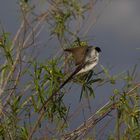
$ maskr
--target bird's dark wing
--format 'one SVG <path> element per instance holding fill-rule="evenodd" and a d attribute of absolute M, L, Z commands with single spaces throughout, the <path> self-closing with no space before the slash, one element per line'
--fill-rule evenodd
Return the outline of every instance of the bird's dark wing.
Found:
<path fill-rule="evenodd" d="M 63 51 L 71 52 L 73 56 L 75 61 L 75 65 L 80 65 L 83 61 L 85 58 L 85 54 L 88 47 L 89 46 L 84 46 L 86 47 L 79 47 L 66 49 Z"/>

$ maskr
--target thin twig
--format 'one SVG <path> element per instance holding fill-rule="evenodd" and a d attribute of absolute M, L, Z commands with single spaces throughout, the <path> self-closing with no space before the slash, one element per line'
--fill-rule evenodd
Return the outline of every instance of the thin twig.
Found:
<path fill-rule="evenodd" d="M 115 103 L 111 103 L 111 101 L 109 101 L 98 110 L 85 122 L 81 124 L 81 125 L 71 132 L 66 134 L 63 136 L 64 140 L 73 140 L 79 138 L 80 140 L 80 137 L 84 137 L 88 131 L 92 128 L 99 122 L 107 116 L 108 116 L 110 112 L 111 112 L 115 109 L 117 108 L 117 102 Z M 133 91 L 140 87 L 140 84 L 136 84 L 136 86 L 127 92 L 126 95 L 130 95 Z M 107 110 L 105 112 L 101 113 L 100 112 L 104 109 L 106 108 Z"/>

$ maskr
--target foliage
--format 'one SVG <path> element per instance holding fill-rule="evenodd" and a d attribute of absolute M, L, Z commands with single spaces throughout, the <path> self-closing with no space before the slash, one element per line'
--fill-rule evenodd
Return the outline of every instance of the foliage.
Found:
<path fill-rule="evenodd" d="M 83 75 L 77 76 L 66 83 L 68 85 L 62 85 L 69 76 L 69 72 L 65 71 L 65 55 L 61 55 L 64 48 L 89 45 L 87 41 L 80 39 L 79 34 L 81 27 L 76 25 L 85 20 L 85 15 L 89 14 L 91 9 L 93 9 L 97 2 L 97 0 L 93 1 L 70 0 L 49 0 L 41 3 L 46 6 L 45 11 L 40 12 L 36 10 L 37 6 L 42 2 L 40 1 L 37 3 L 33 1 L 25 0 L 20 0 L 19 3 L 20 15 L 22 18 L 22 22 L 13 39 L 13 35 L 7 31 L 1 25 L 0 40 L 0 100 L 0 139 L 8 139 L 15 140 L 19 139 L 23 140 L 38 139 L 52 139 L 65 138 L 69 139 L 76 138 L 83 138 L 92 139 L 90 135 L 88 136 L 89 129 L 95 128 L 103 118 L 108 117 L 110 113 L 114 110 L 112 115 L 115 119 L 114 133 L 110 135 L 108 133 L 108 139 L 132 139 L 140 139 L 140 106 L 139 108 L 140 100 L 139 94 L 140 88 L 140 83 L 135 83 L 136 71 L 137 67 L 136 66 L 131 70 L 115 75 L 110 75 L 110 69 L 101 65 L 100 67 Z M 79 93 L 79 105 L 85 99 L 90 104 L 96 97 L 96 89 L 108 85 L 113 88 L 113 93 L 108 102 L 91 116 L 87 121 L 87 126 L 86 122 L 75 130 L 69 133 L 71 122 L 71 111 L 70 105 L 67 104 L 65 98 L 67 93 L 71 93 L 71 86 L 70 82 L 77 85 L 80 85 L 81 95 Z M 119 81 L 123 85 L 120 89 L 116 86 Z M 47 52 L 45 60 L 39 57 Z M 54 45 L 57 50 L 57 54 L 51 54 L 54 50 Z M 45 40 L 43 43 L 43 32 L 46 32 Z M 73 65 L 69 69 L 69 71 L 73 71 Z M 98 137 L 95 132 L 94 138 Z M 75 114 L 84 107 L 81 107 Z"/>

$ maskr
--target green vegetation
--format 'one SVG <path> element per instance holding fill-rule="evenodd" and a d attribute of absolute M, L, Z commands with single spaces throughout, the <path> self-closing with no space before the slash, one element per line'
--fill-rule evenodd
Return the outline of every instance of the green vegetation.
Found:
<path fill-rule="evenodd" d="M 59 89 L 60 85 L 69 77 L 70 73 L 73 69 L 74 64 L 72 59 L 67 57 L 63 52 L 64 48 L 80 46 L 83 46 L 89 43 L 78 36 L 81 27 L 80 27 L 79 23 L 83 24 L 85 19 L 85 15 L 89 14 L 96 4 L 97 1 L 86 1 L 86 3 L 79 0 L 56 0 L 40 1 L 39 4 L 46 5 L 46 9 L 40 12 L 36 11 L 38 5 L 30 0 L 20 0 L 18 5 L 21 12 L 22 22 L 15 36 L 12 38 L 13 35 L 1 26 L 0 39 L 0 121 L 0 139 L 5 140 L 18 140 L 45 139 L 43 140 L 52 139 L 93 139 L 97 139 L 100 134 L 95 130 L 90 136 L 92 130 L 97 126 L 99 122 L 104 120 L 105 118 L 109 120 L 112 119 L 114 122 L 114 129 L 112 134 L 108 133 L 106 137 L 110 140 L 140 140 L 140 94 L 139 96 L 140 88 L 140 83 L 136 83 L 135 79 L 137 75 L 137 66 L 135 65 L 132 69 L 122 73 L 118 73 L 117 75 L 111 75 L 108 68 L 101 65 L 100 70 L 96 68 L 94 72 L 92 71 L 84 75 L 78 76 L 71 80 L 72 85 L 68 84 Z M 71 123 L 70 118 L 70 106 L 66 102 L 64 98 L 72 90 L 67 87 L 72 87 L 75 85 L 80 85 L 81 92 L 77 93 L 79 100 L 79 106 L 82 99 L 86 100 L 89 105 L 89 111 L 90 109 L 90 100 L 94 102 L 96 95 L 94 87 L 99 88 L 108 85 L 113 87 L 112 95 L 106 104 L 99 108 L 96 112 L 92 112 L 89 118 L 74 130 L 69 131 Z M 103 122 L 104 129 L 102 129 L 102 133 L 109 129 L 109 125 Z M 39 58 L 43 52 L 45 48 L 46 54 L 46 58 Z M 122 83 L 122 88 L 117 88 L 117 83 Z M 45 42 L 43 39 L 43 31 L 46 35 Z M 80 105 L 79 112 L 83 109 Z M 57 51 L 57 54 L 50 53 Z M 105 90 L 103 94 L 107 94 Z M 70 64 L 67 67 L 66 63 Z"/>

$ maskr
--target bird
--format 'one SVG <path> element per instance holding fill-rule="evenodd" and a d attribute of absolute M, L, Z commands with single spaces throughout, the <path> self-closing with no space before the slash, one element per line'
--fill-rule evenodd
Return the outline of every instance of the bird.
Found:
<path fill-rule="evenodd" d="M 69 48 L 64 50 L 65 52 L 69 52 L 72 53 L 73 59 L 74 57 L 76 67 L 77 67 L 75 71 L 76 71 L 75 74 L 75 75 L 79 75 L 80 74 L 85 73 L 91 70 L 98 64 L 99 58 L 99 54 L 101 51 L 102 50 L 98 47 L 88 46 L 79 46 L 81 47 Z"/>
<path fill-rule="evenodd" d="M 50 97 L 49 96 L 48 101 L 47 99 L 39 110 L 40 113 L 44 107 L 45 109 L 45 107 L 48 103 L 57 93 L 59 91 L 75 76 L 73 75 L 78 75 L 84 73 L 85 73 L 91 70 L 98 64 L 99 58 L 99 54 L 101 51 L 102 50 L 98 47 L 88 46 L 81 46 L 73 48 L 68 48 L 63 51 L 68 52 L 72 53 L 72 54 L 74 58 L 76 67 L 75 71 L 71 73 L 69 77 L 60 85 L 58 89 L 54 91 Z"/>
<path fill-rule="evenodd" d="M 72 72 L 70 76 L 60 85 L 59 90 L 68 82 L 75 76 L 80 74 L 88 72 L 94 68 L 98 63 L 99 59 L 99 54 L 101 51 L 102 50 L 98 47 L 88 46 L 80 46 L 78 47 L 65 49 L 65 50 L 63 51 L 72 53 L 73 58 L 74 57 L 76 68 L 74 72 Z"/>

